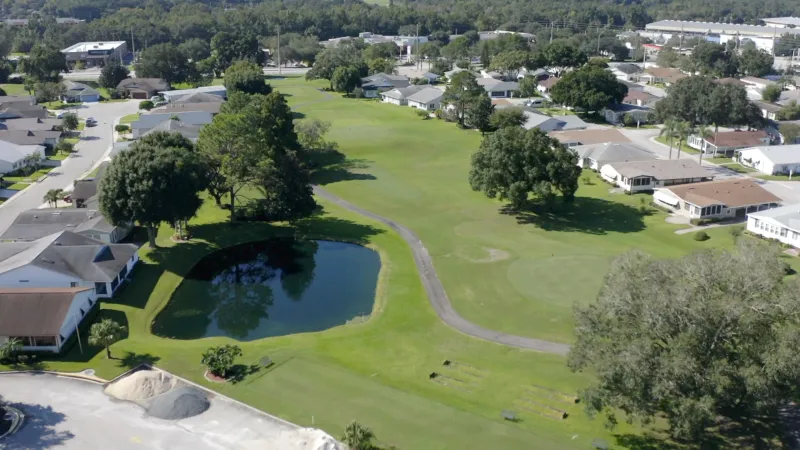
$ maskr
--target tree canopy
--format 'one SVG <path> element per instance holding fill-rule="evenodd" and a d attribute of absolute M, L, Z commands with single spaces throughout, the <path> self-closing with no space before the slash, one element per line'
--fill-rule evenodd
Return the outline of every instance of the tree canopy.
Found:
<path fill-rule="evenodd" d="M 636 250 L 614 259 L 595 303 L 575 307 L 576 341 L 569 355 L 569 367 L 575 371 L 591 371 L 596 380 L 580 395 L 589 414 L 606 414 L 614 424 L 616 409 L 631 418 L 648 422 L 663 414 L 674 436 L 696 442 L 706 433 L 707 428 L 723 420 L 747 422 L 757 416 L 768 416 L 796 396 L 796 381 L 800 373 L 800 330 L 796 313 L 800 307 L 798 280 L 784 281 L 786 266 L 774 249 L 756 241 L 740 239 L 735 249 L 701 251 L 678 259 L 658 260 Z"/>
<path fill-rule="evenodd" d="M 175 45 L 167 43 L 155 45 L 147 48 L 141 52 L 138 61 L 135 65 L 135 72 L 138 77 L 156 78 L 160 78 L 171 84 L 177 83 L 198 81 L 199 74 L 194 63 L 189 61 L 186 55 L 179 50 Z"/>
<path fill-rule="evenodd" d="M 116 89 L 120 82 L 129 77 L 129 72 L 127 68 L 123 66 L 116 60 L 111 60 L 102 68 L 98 82 L 100 86 L 111 90 Z"/>
<path fill-rule="evenodd" d="M 32 49 L 27 58 L 22 58 L 19 62 L 19 69 L 34 80 L 40 82 L 56 82 L 60 81 L 61 72 L 67 71 L 67 66 L 65 56 L 58 48 L 50 45 L 38 44 Z"/>
<path fill-rule="evenodd" d="M 477 83 L 475 75 L 468 71 L 463 71 L 455 74 L 452 78 L 444 93 L 442 102 L 452 107 L 452 115 L 460 126 L 473 126 L 471 123 L 471 116 L 475 108 L 479 106 L 482 96 L 488 98 L 486 91 Z"/>
<path fill-rule="evenodd" d="M 627 87 L 618 81 L 612 73 L 604 69 L 588 65 L 579 69 L 567 72 L 558 83 L 553 86 L 550 92 L 553 102 L 581 109 L 587 111 L 599 111 L 613 103 L 621 103 L 627 93 Z"/>
<path fill-rule="evenodd" d="M 238 92 L 242 92 L 246 94 L 268 94 L 272 91 L 271 86 L 266 83 L 264 77 L 261 67 L 254 63 L 245 60 L 241 60 L 235 62 L 226 69 L 224 75 L 224 84 L 228 93 Z"/>

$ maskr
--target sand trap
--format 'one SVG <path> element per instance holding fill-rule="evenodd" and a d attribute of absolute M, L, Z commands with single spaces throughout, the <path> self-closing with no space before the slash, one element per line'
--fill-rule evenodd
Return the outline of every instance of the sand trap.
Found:
<path fill-rule="evenodd" d="M 151 398 L 162 394 L 178 386 L 177 380 L 165 373 L 160 371 L 146 370 L 140 370 L 107 386 L 104 392 L 108 395 L 117 399 L 122 400 L 131 401 L 140 404 Z"/>
<path fill-rule="evenodd" d="M 205 392 L 194 387 L 178 387 L 151 399 L 147 408 L 147 414 L 153 417 L 168 420 L 179 420 L 184 419 L 198 415 L 206 411 L 211 406 Z"/>

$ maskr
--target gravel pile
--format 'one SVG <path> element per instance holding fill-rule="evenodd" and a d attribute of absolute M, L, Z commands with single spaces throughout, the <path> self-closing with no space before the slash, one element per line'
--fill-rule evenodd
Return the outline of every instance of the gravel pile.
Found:
<path fill-rule="evenodd" d="M 191 387 L 179 387 L 152 398 L 146 408 L 149 416 L 167 420 L 179 420 L 195 416 L 204 412 L 210 407 L 210 403 L 205 393 L 197 388 Z"/>
<path fill-rule="evenodd" d="M 140 370 L 107 386 L 104 392 L 111 397 L 121 400 L 131 401 L 141 405 L 147 400 L 151 398 L 162 394 L 176 387 L 178 383 L 176 379 L 161 371 L 147 370 Z"/>

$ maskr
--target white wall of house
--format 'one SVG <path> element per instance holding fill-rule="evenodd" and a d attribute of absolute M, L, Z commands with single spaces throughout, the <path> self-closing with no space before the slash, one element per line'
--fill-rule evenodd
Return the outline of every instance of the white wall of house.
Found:
<path fill-rule="evenodd" d="M 45 269 L 41 267 L 30 265 L 23 266 L 0 274 L 0 287 L 15 288 L 57 287 L 67 287 L 88 286 L 93 287 L 94 284 L 57 272 Z"/>
<path fill-rule="evenodd" d="M 755 169 L 766 174 L 774 174 L 789 173 L 790 171 L 796 175 L 800 170 L 800 155 L 798 155 L 798 162 L 794 163 L 780 164 L 776 164 L 765 156 L 760 150 L 755 149 L 751 150 L 744 150 L 738 153 L 738 160 L 741 164 Z"/>
<path fill-rule="evenodd" d="M 782 243 L 791 245 L 800 249 L 800 230 L 791 229 L 776 221 L 771 218 L 765 217 L 753 217 L 748 215 L 747 226 L 747 230 L 753 233 L 769 239 L 776 239 Z"/>
<path fill-rule="evenodd" d="M 651 177 L 645 176 L 630 178 L 620 175 L 610 164 L 606 164 L 601 168 L 600 173 L 603 178 L 612 183 L 622 188 L 627 192 L 631 192 L 652 191 L 656 185 L 656 181 Z"/>
<path fill-rule="evenodd" d="M 405 101 L 399 99 L 393 98 L 386 96 L 381 96 L 382 102 L 391 104 L 399 106 L 405 105 Z"/>
<path fill-rule="evenodd" d="M 433 102 L 427 103 L 428 104 L 415 101 L 409 101 L 408 106 L 419 109 L 430 111 L 434 111 L 440 108 L 441 104 L 440 100 L 434 100 Z"/>
<path fill-rule="evenodd" d="M 742 207 L 730 208 L 724 205 L 714 205 L 705 207 L 701 207 L 685 201 L 679 198 L 676 206 L 661 201 L 661 191 L 656 191 L 656 195 L 654 195 L 654 199 L 657 203 L 668 207 L 676 213 L 692 219 L 725 219 L 738 217 L 744 218 L 746 213 L 770 209 L 770 204 L 763 204 L 751 205 Z M 669 196 L 673 196 L 669 192 L 665 192 Z"/>
<path fill-rule="evenodd" d="M 60 342 L 59 348 L 55 351 L 59 351 L 64 342 L 69 339 L 74 332 L 78 324 L 82 322 L 86 315 L 92 308 L 97 301 L 97 298 L 94 290 L 87 290 L 76 294 L 70 307 L 64 322 L 60 330 L 60 335 L 64 337 L 64 340 Z"/>

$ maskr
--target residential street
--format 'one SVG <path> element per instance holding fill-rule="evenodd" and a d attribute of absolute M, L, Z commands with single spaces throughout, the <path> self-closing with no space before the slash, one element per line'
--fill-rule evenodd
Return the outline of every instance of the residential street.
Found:
<path fill-rule="evenodd" d="M 11 224 L 20 212 L 39 207 L 43 202 L 43 197 L 49 189 L 64 189 L 72 185 L 72 182 L 87 172 L 101 159 L 112 144 L 113 123 L 116 118 L 138 111 L 138 101 L 106 103 L 88 104 L 78 107 L 75 111 L 80 118 L 93 117 L 98 121 L 98 126 L 88 127 L 83 131 L 81 140 L 76 146 L 77 153 L 63 161 L 62 166 L 54 169 L 45 177 L 14 196 L 0 206 L 0 233 L 4 232 Z"/>

